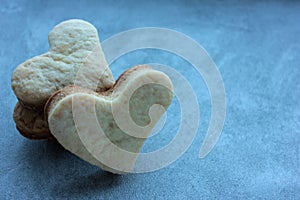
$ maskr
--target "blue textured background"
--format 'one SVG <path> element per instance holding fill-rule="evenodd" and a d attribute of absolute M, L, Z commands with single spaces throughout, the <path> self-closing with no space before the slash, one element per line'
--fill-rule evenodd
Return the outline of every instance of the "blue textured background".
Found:
<path fill-rule="evenodd" d="M 83 198 L 139 199 L 246 199 L 300 199 L 300 109 L 299 105 L 300 91 L 300 1 L 231 1 L 226 3 L 214 1 L 144 1 L 110 1 L 106 2 L 94 1 L 18 1 L 0 0 L 0 109 L 0 199 Z M 193 38 L 205 48 L 217 64 L 224 81 L 227 97 L 227 116 L 222 135 L 215 149 L 203 160 L 198 159 L 199 148 L 208 127 L 210 112 L 209 95 L 201 77 L 197 77 L 188 63 L 171 54 L 154 50 L 137 51 L 124 56 L 111 65 L 115 78 L 125 69 L 139 63 L 156 62 L 170 65 L 183 74 L 195 89 L 201 110 L 201 121 L 199 130 L 193 144 L 183 156 L 168 167 L 151 173 L 116 176 L 105 172 L 73 156 L 57 144 L 45 141 L 31 141 L 24 138 L 16 131 L 12 116 L 13 109 L 17 100 L 10 88 L 10 78 L 15 67 L 27 59 L 48 51 L 47 35 L 53 26 L 62 21 L 71 18 L 79 18 L 87 20 L 96 26 L 102 41 L 117 33 L 133 28 L 149 26 L 170 28 L 181 32 Z M 157 135 L 146 142 L 144 150 L 154 150 L 170 141 L 178 124 L 178 120 L 168 120 L 167 128 L 163 130 L 163 136 Z M 176 118 L 176 106 L 171 106 L 170 115 Z"/>

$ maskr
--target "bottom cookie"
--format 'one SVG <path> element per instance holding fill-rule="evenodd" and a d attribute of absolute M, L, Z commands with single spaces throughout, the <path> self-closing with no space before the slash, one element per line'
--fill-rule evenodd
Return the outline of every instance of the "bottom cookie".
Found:
<path fill-rule="evenodd" d="M 23 105 L 18 102 L 15 107 L 13 115 L 14 120 L 16 124 L 16 127 L 21 134 L 22 135 L 27 138 L 32 139 L 38 140 L 45 139 L 54 139 L 49 129 L 47 121 L 44 118 L 44 112 L 43 110 L 39 111 L 34 110 L 23 106 Z"/>

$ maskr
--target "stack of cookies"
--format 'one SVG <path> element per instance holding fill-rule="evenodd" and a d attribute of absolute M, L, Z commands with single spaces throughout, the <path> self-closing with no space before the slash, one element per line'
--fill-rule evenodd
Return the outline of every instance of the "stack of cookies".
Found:
<path fill-rule="evenodd" d="M 59 24 L 50 32 L 49 37 L 50 51 L 28 60 L 17 67 L 12 75 L 12 88 L 18 99 L 13 116 L 17 128 L 22 135 L 30 139 L 49 139 L 54 138 L 68 150 L 83 159 L 108 171 L 115 173 L 126 173 L 132 170 L 137 156 L 145 140 L 156 123 L 171 103 L 173 96 L 173 87 L 169 78 L 163 73 L 153 69 L 146 65 L 138 65 L 126 71 L 115 81 L 107 63 L 101 47 L 96 28 L 89 23 L 82 20 L 69 20 Z M 153 104 L 161 105 L 157 109 L 153 109 L 149 116 L 148 111 Z"/>

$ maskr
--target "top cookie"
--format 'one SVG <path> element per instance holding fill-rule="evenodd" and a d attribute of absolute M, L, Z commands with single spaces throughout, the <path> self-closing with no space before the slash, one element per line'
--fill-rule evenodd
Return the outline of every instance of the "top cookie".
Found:
<path fill-rule="evenodd" d="M 72 84 L 74 84 L 97 91 L 104 91 L 112 87 L 114 83 L 114 79 L 105 59 L 104 55 L 102 51 L 96 28 L 89 23 L 82 20 L 78 20 L 74 19 L 63 22 L 54 27 L 54 29 L 50 32 L 49 37 L 50 50 L 46 53 L 28 60 L 17 67 L 14 72 L 12 78 L 12 88 L 17 97 L 23 104 L 33 108 L 42 109 L 47 100 L 52 94 L 66 86 Z"/>

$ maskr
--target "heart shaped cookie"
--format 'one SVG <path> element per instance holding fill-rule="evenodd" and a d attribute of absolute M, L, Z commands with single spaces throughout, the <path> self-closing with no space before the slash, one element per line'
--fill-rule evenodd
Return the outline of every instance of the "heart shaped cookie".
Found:
<path fill-rule="evenodd" d="M 43 128 L 38 130 L 30 123 L 24 123 L 28 119 L 24 119 L 24 116 L 31 116 L 33 120 L 37 115 L 39 119 L 43 120 L 43 109 L 46 102 L 52 94 L 70 84 L 74 84 L 100 92 L 108 89 L 112 87 L 114 83 L 113 77 L 104 57 L 99 40 L 97 31 L 95 27 L 89 23 L 82 20 L 78 20 L 74 19 L 63 22 L 59 24 L 50 32 L 49 37 L 50 50 L 46 53 L 28 60 L 17 67 L 12 76 L 12 88 L 22 106 L 16 105 L 14 116 L 17 127 L 22 134 L 31 138 L 41 139 L 46 138 L 51 135 L 46 123 L 43 123 Z M 77 74 L 80 68 L 83 73 Z M 96 88 L 94 88 L 95 83 L 98 83 Z M 76 78 L 76 84 L 74 82 Z"/>
<path fill-rule="evenodd" d="M 135 161 L 145 140 L 150 133 L 155 124 L 166 110 L 173 98 L 173 87 L 170 79 L 163 73 L 144 65 L 131 68 L 122 74 L 111 89 L 105 92 L 96 93 L 90 90 L 76 86 L 70 86 L 63 89 L 54 94 L 48 101 L 45 107 L 45 112 L 48 118 L 49 128 L 54 136 L 66 149 L 90 163 L 98 166 L 107 171 L 114 173 L 128 173 L 133 169 Z"/>

